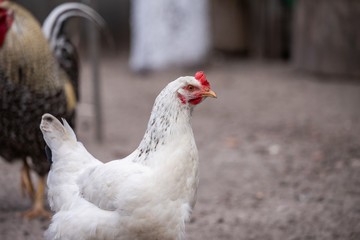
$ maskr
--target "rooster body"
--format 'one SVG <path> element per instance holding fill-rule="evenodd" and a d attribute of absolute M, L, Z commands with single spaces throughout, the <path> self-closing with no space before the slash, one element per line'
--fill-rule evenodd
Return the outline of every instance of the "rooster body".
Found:
<path fill-rule="evenodd" d="M 199 160 L 190 120 L 193 107 L 202 101 L 206 96 L 215 97 L 215 93 L 193 77 L 182 77 L 170 83 L 160 94 L 155 101 L 146 132 L 138 148 L 126 158 L 109 162 L 104 164 L 89 154 L 81 143 L 77 142 L 76 136 L 65 120 L 64 126 L 55 118 L 49 114 L 44 115 L 40 126 L 47 144 L 51 150 L 53 163 L 48 178 L 48 196 L 51 208 L 56 212 L 46 233 L 47 239 L 120 239 L 124 240 L 137 239 L 182 239 L 184 235 L 185 223 L 190 220 L 190 216 L 196 200 L 196 195 L 199 178 L 198 168 Z M 197 89 L 197 93 L 187 89 Z"/>
<path fill-rule="evenodd" d="M 72 125 L 75 103 L 75 93 L 69 79 L 64 70 L 60 68 L 52 54 L 47 40 L 42 32 L 40 24 L 37 21 L 28 11 L 13 3 L 7 2 L 3 2 L 0 7 L 5 7 L 14 13 L 14 20 L 6 35 L 5 40 L 0 49 L 0 92 L 2 93 L 0 103 L 1 116 L 0 119 L 0 153 L 6 160 L 11 161 L 18 158 L 23 159 L 29 156 L 32 160 L 32 164 L 38 174 L 42 176 L 48 172 L 49 166 L 44 155 L 44 143 L 42 139 L 41 132 L 36 129 L 36 123 L 41 117 L 44 111 L 50 112 L 57 116 L 64 116 Z"/>
<path fill-rule="evenodd" d="M 24 166 L 21 173 L 21 183 L 23 195 L 26 189 L 31 197 L 35 202 L 33 211 L 29 212 L 26 216 L 33 217 L 40 215 L 50 216 L 43 209 L 43 193 L 46 175 L 50 165 L 44 152 L 45 143 L 38 128 L 38 122 L 44 112 L 49 112 L 56 116 L 61 116 L 67 119 L 72 126 L 74 126 L 75 108 L 78 97 L 78 58 L 73 46 L 65 36 L 63 32 L 63 24 L 69 18 L 65 15 L 71 12 L 75 16 L 74 12 L 82 12 L 81 6 L 75 9 L 67 4 L 63 5 L 66 9 L 47 19 L 47 28 L 43 31 L 37 20 L 25 9 L 14 3 L 0 0 L 0 127 L 0 156 L 9 162 L 19 159 L 23 160 Z M 30 168 L 34 170 L 40 178 L 38 190 L 35 196 L 29 172 Z M 96 19 L 102 18 L 92 12 Z M 68 45 L 62 44 L 60 40 Z M 58 31 L 53 31 L 54 27 Z"/>

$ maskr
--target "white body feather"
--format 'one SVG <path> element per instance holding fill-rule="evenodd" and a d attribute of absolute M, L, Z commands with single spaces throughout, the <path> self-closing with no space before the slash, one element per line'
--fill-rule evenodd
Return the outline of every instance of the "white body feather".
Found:
<path fill-rule="evenodd" d="M 52 164 L 48 179 L 48 196 L 51 208 L 57 213 L 53 216 L 51 224 L 45 235 L 47 239 L 119 239 L 123 240 L 150 239 L 182 239 L 184 235 L 185 222 L 189 221 L 191 212 L 195 204 L 198 181 L 198 154 L 190 123 L 192 108 L 191 104 L 182 104 L 178 97 L 178 90 L 190 81 L 193 84 L 200 84 L 193 77 L 182 77 L 172 82 L 160 93 L 155 102 L 146 133 L 138 148 L 127 157 L 121 160 L 115 160 L 104 164 L 93 157 L 80 142 L 76 142 L 76 136 L 66 122 L 64 127 L 60 122 L 49 114 L 45 114 L 40 127 L 44 135 L 45 140 L 52 152 Z"/>

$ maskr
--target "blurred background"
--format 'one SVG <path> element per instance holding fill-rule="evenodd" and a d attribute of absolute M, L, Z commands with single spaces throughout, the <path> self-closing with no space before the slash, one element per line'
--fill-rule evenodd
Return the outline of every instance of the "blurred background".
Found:
<path fill-rule="evenodd" d="M 298 68 L 320 73 L 359 76 L 360 47 L 359 32 L 356 26 L 360 23 L 359 2 L 354 0 L 337 1 L 337 0 L 311 2 L 302 0 L 216 0 L 184 1 L 179 2 L 162 0 L 158 1 L 126 0 L 119 1 L 109 0 L 98 1 L 92 0 L 84 0 L 83 2 L 95 8 L 106 21 L 115 43 L 111 48 L 105 46 L 102 52 L 107 53 L 123 54 L 138 58 L 136 51 L 144 47 L 147 54 L 160 44 L 167 43 L 175 52 L 180 47 L 181 51 L 200 51 L 197 63 L 207 63 L 211 60 L 205 56 L 218 57 L 232 57 L 237 56 L 252 59 L 274 59 L 290 61 Z M 40 0 L 27 1 L 19 0 L 18 2 L 28 9 L 42 22 L 54 7 L 65 1 L 55 0 L 50 1 Z M 86 27 L 75 23 L 70 26 L 78 34 L 77 38 L 84 38 L 76 41 L 85 47 L 88 41 L 84 42 Z M 186 66 L 191 66 L 186 56 L 174 62 Z M 144 68 L 157 68 L 145 64 L 140 70 Z M 162 52 L 167 50 L 167 46 L 161 45 Z M 178 38 L 188 43 L 182 46 Z M 106 40 L 101 42 L 106 45 Z"/>
<path fill-rule="evenodd" d="M 93 7 L 106 20 L 113 41 L 107 41 L 102 33 L 87 25 L 85 21 L 74 20 L 67 27 L 81 55 L 82 74 L 77 119 L 77 134 L 90 152 L 103 161 L 124 157 L 136 148 L 144 133 L 154 99 L 167 83 L 183 75 L 194 75 L 196 71 L 203 70 L 219 99 L 210 99 L 197 108 L 193 117 L 193 126 L 201 161 L 201 177 L 197 204 L 191 221 L 187 226 L 187 239 L 360 239 L 360 0 L 320 0 L 316 1 L 298 0 L 123 0 L 83 1 Z M 20 163 L 10 164 L 0 161 L 2 191 L 0 198 L 0 239 L 42 239 L 43 232 L 50 223 L 47 219 L 25 220 L 14 214 L 26 210 L 31 204 L 30 200 L 21 198 L 18 183 Z M 17 0 L 42 22 L 53 8 L 66 1 L 52 0 Z M 92 81 L 94 67 L 99 67 L 98 85 Z M 92 55 L 96 41 L 89 41 L 90 36 L 98 37 L 99 49 Z M 97 31 L 94 36 L 88 31 Z"/>

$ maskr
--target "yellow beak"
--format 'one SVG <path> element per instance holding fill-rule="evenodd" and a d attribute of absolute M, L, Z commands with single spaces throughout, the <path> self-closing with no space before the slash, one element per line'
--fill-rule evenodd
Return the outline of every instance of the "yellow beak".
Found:
<path fill-rule="evenodd" d="M 210 89 L 209 90 L 202 92 L 201 95 L 208 97 L 217 98 L 217 96 L 215 92 Z"/>

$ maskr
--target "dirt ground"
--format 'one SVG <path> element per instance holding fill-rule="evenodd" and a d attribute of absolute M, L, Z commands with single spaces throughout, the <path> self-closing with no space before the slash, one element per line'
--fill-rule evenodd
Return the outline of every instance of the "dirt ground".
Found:
<path fill-rule="evenodd" d="M 187 240 L 208 239 L 258 240 L 345 239 L 360 239 L 360 80 L 337 77 L 321 77 L 294 71 L 289 65 L 282 63 L 233 60 L 215 62 L 209 67 L 204 69 L 212 88 L 218 95 L 218 99 L 208 99 L 196 108 L 193 115 L 193 128 L 200 155 L 201 172 L 198 199 L 191 222 L 186 226 Z M 103 59 L 101 68 L 104 140 L 101 144 L 95 141 L 92 87 L 89 77 L 89 67 L 84 63 L 82 82 L 82 99 L 79 105 L 77 136 L 95 156 L 104 161 L 124 157 L 135 149 L 143 136 L 155 97 L 168 82 L 182 75 L 192 75 L 198 70 L 175 70 L 136 76 L 128 70 L 125 58 L 113 59 Z M 21 197 L 19 182 L 20 163 L 10 165 L 0 160 L 0 240 L 43 239 L 43 233 L 49 224 L 47 219 L 26 220 L 19 217 L 20 213 L 31 207 L 31 201 Z"/>

